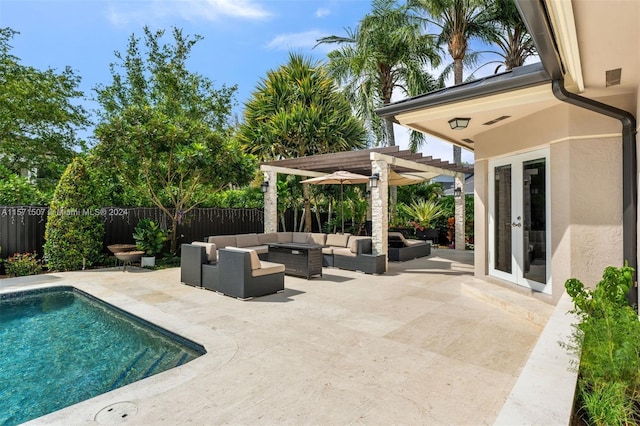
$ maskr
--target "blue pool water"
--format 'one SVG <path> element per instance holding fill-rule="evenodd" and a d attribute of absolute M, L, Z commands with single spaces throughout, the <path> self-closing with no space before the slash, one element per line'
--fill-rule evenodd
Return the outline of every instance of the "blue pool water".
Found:
<path fill-rule="evenodd" d="M 56 287 L 40 290 L 0 295 L 0 425 L 15 425 L 46 414 L 183 364 L 205 353 L 203 347 L 122 311 L 72 287 Z"/>

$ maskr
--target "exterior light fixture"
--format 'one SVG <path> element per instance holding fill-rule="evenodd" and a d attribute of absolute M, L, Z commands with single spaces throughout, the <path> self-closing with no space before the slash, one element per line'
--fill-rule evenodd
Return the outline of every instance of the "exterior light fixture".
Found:
<path fill-rule="evenodd" d="M 448 121 L 449 124 L 452 130 L 461 130 L 466 129 L 470 121 L 470 118 L 460 118 L 456 117 Z"/>
<path fill-rule="evenodd" d="M 462 195 L 462 189 L 460 187 L 456 187 L 454 191 L 454 197 L 456 198 L 460 198 Z"/>
<path fill-rule="evenodd" d="M 380 177 L 378 173 L 374 173 L 373 175 L 369 177 L 369 180 L 370 188 L 377 188 Z"/>
<path fill-rule="evenodd" d="M 267 181 L 263 181 L 261 185 L 261 191 L 264 193 L 266 193 L 268 189 L 269 185 L 269 182 Z"/>

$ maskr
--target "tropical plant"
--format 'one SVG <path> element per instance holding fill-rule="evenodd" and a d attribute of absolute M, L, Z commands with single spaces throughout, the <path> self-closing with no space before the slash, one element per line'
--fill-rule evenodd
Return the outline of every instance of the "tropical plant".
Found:
<path fill-rule="evenodd" d="M 76 270 L 92 264 L 100 259 L 103 244 L 104 228 L 103 219 L 99 213 L 101 207 L 96 195 L 95 185 L 86 168 L 84 161 L 80 158 L 76 157 L 63 174 L 56 188 L 50 205 L 45 232 L 44 256 L 47 267 L 51 270 Z"/>
<path fill-rule="evenodd" d="M 139 250 L 144 251 L 147 256 L 155 256 L 161 252 L 167 239 L 167 233 L 155 222 L 149 219 L 145 218 L 140 220 L 134 230 L 133 237 L 136 243 L 136 248 Z"/>
<path fill-rule="evenodd" d="M 524 65 L 526 59 L 537 54 L 535 45 L 529 33 L 515 4 L 512 0 L 502 0 L 493 2 L 484 10 L 487 15 L 487 20 L 493 23 L 495 29 L 489 36 L 489 40 L 500 49 L 497 53 L 501 58 L 501 61 L 493 61 L 488 63 L 498 63 L 495 70 L 496 74 L 503 67 L 507 70 Z"/>
<path fill-rule="evenodd" d="M 145 26 L 144 50 L 140 40 L 131 36 L 126 54 L 116 53 L 117 63 L 111 65 L 112 83 L 108 86 L 95 88 L 102 109 L 99 113 L 100 122 L 94 131 L 99 141 L 95 151 L 105 164 L 118 172 L 125 182 L 163 211 L 171 222 L 171 252 L 175 254 L 177 247 L 178 225 L 182 217 L 205 200 L 208 193 L 216 191 L 231 183 L 242 185 L 251 181 L 255 167 L 255 161 L 243 152 L 239 144 L 233 140 L 229 120 L 235 87 L 215 89 L 210 80 L 187 69 L 187 63 L 191 50 L 200 38 L 183 35 L 181 30 L 173 28 L 173 44 L 161 44 L 164 31 L 153 32 Z"/>
<path fill-rule="evenodd" d="M 17 253 L 10 257 L 4 261 L 6 273 L 10 276 L 16 277 L 40 274 L 42 271 L 42 267 L 41 262 L 37 259 L 37 255 L 34 251 L 33 253 Z"/>
<path fill-rule="evenodd" d="M 274 70 L 268 72 L 266 78 L 261 80 L 245 108 L 244 121 L 240 127 L 237 137 L 247 151 L 263 160 L 297 157 L 356 149 L 366 147 L 366 133 L 360 120 L 353 115 L 350 104 L 340 91 L 323 66 L 299 54 L 290 53 L 288 63 Z M 305 226 L 310 232 L 311 222 L 310 195 L 308 184 L 303 184 L 305 207 Z"/>
<path fill-rule="evenodd" d="M 333 35 L 319 39 L 317 44 L 339 44 L 340 48 L 328 53 L 330 73 L 344 86 L 344 92 L 359 116 L 365 120 L 369 132 L 375 139 L 375 145 L 396 145 L 391 118 L 381 120 L 374 111 L 378 108 L 391 103 L 392 96 L 397 95 L 399 90 L 404 96 L 416 96 L 440 87 L 425 68 L 438 66 L 440 61 L 433 38 L 423 34 L 423 22 L 405 5 L 400 5 L 394 0 L 372 0 L 372 11 L 363 18 L 354 30 L 348 29 L 346 37 Z M 411 132 L 412 147 L 419 146 L 418 141 L 423 141 L 423 135 L 418 132 Z"/>
<path fill-rule="evenodd" d="M 601 425 L 615 425 L 638 424 L 640 420 L 638 409 L 640 405 L 640 323 L 636 310 L 628 304 L 627 295 L 633 285 L 633 269 L 625 265 L 623 268 L 607 267 L 603 274 L 603 278 L 593 290 L 586 289 L 582 282 L 573 278 L 566 281 L 565 286 L 574 303 L 574 312 L 580 321 L 575 327 L 571 343 L 564 345 L 579 355 L 579 374 L 578 379 L 579 405 L 586 413 L 588 424 Z"/>
<path fill-rule="evenodd" d="M 463 71 L 465 59 L 468 53 L 469 41 L 474 38 L 489 42 L 490 37 L 493 33 L 494 27 L 484 12 L 487 2 L 483 0 L 409 0 L 409 4 L 418 10 L 424 10 L 427 14 L 426 18 L 428 22 L 437 26 L 440 30 L 437 41 L 437 45 L 446 46 L 447 50 L 453 61 L 454 84 L 458 85 L 463 82 Z M 461 164 L 461 147 L 453 145 L 454 164 Z M 445 74 L 443 73 L 440 79 L 443 83 Z"/>
<path fill-rule="evenodd" d="M 413 201 L 410 205 L 401 204 L 399 207 L 407 216 L 411 220 L 415 222 L 417 226 L 425 228 L 425 229 L 432 228 L 435 220 L 443 215 L 444 211 L 437 201 L 418 199 Z"/>

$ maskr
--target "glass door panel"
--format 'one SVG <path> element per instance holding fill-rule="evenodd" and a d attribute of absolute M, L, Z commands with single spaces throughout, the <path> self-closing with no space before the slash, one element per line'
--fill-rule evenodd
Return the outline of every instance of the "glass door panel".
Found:
<path fill-rule="evenodd" d="M 495 211 L 494 244 L 495 256 L 494 269 L 510 274 L 512 273 L 512 229 L 511 225 L 512 203 L 512 189 L 511 164 L 500 166 L 495 168 L 494 178 L 495 184 L 494 211 Z"/>
<path fill-rule="evenodd" d="M 522 224 L 524 233 L 523 244 L 523 252 L 525 256 L 524 278 L 541 283 L 546 283 L 547 272 L 546 233 L 546 171 L 546 160 L 542 158 L 523 162 L 523 220 Z"/>

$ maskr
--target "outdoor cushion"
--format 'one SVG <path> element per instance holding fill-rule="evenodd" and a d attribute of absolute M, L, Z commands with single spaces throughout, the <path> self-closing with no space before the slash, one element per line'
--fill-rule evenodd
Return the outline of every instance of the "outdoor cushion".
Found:
<path fill-rule="evenodd" d="M 347 247 L 348 240 L 350 235 L 351 234 L 348 233 L 344 234 L 328 234 L 327 237 L 326 241 L 326 245 L 336 247 Z"/>
<path fill-rule="evenodd" d="M 237 245 L 236 240 L 236 235 L 221 235 L 219 236 L 215 236 L 209 237 L 208 242 L 210 243 L 214 243 L 218 249 L 223 248 L 230 247 L 234 247 Z"/>
<path fill-rule="evenodd" d="M 348 247 L 352 253 L 358 253 L 358 240 L 368 239 L 371 237 L 361 236 L 350 236 L 348 242 Z"/>
<path fill-rule="evenodd" d="M 256 251 L 251 249 L 236 247 L 227 247 L 227 249 L 231 251 L 242 252 L 248 252 L 250 255 L 250 259 L 251 267 L 252 271 L 260 268 L 261 266 L 261 262 Z"/>
<path fill-rule="evenodd" d="M 301 243 L 303 244 L 308 242 L 309 233 L 297 232 L 293 232 L 291 242 L 294 243 Z"/>
<path fill-rule="evenodd" d="M 333 252 L 334 248 L 332 247 L 323 247 L 322 249 L 322 253 L 325 255 L 333 255 Z"/>
<path fill-rule="evenodd" d="M 278 238 L 278 242 L 285 243 L 291 243 L 292 241 L 292 232 L 278 232 L 277 234 Z"/>
<path fill-rule="evenodd" d="M 355 257 L 357 254 L 353 252 L 348 248 L 335 248 L 334 246 L 333 251 L 333 255 L 344 256 Z"/>
<path fill-rule="evenodd" d="M 259 254 L 267 254 L 269 249 L 268 245 L 261 245 L 257 246 L 243 247 L 244 248 L 256 251 Z"/>
<path fill-rule="evenodd" d="M 256 277 L 268 275 L 276 273 L 285 272 L 285 265 L 277 263 L 269 262 L 265 261 L 261 261 L 261 265 L 259 269 L 252 270 L 251 276 Z"/>
<path fill-rule="evenodd" d="M 326 242 L 326 239 L 327 235 L 323 233 L 312 233 L 308 235 L 307 243 L 312 244 L 322 245 L 324 246 Z"/>
<path fill-rule="evenodd" d="M 237 247 L 244 247 L 257 246 L 261 245 L 258 239 L 258 235 L 255 233 L 250 233 L 248 234 L 240 234 L 236 235 L 236 241 Z"/>
<path fill-rule="evenodd" d="M 190 244 L 198 246 L 204 246 L 207 257 L 207 261 L 210 263 L 215 263 L 217 260 L 217 254 L 216 245 L 212 243 L 208 243 L 197 241 L 195 241 Z"/>
<path fill-rule="evenodd" d="M 274 243 L 278 242 L 278 237 L 277 233 L 273 232 L 270 233 L 258 234 L 258 238 L 259 242 L 261 245 L 265 245 L 270 243 Z"/>

